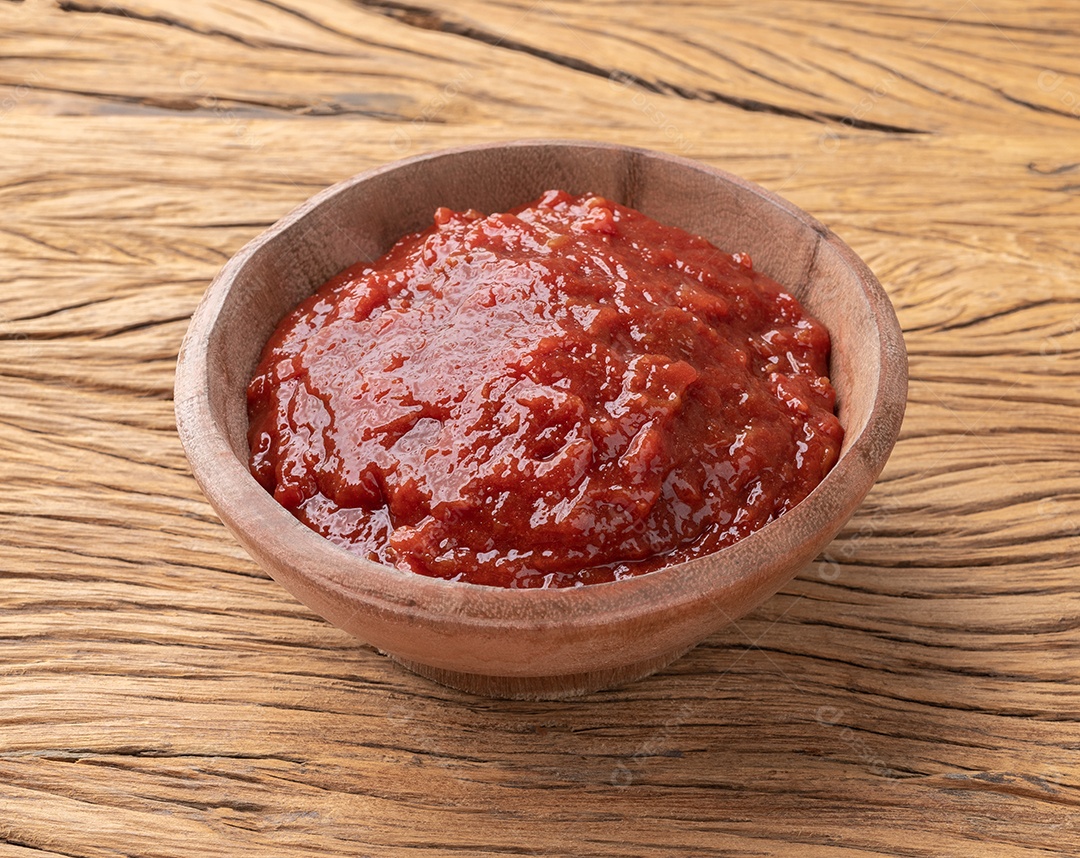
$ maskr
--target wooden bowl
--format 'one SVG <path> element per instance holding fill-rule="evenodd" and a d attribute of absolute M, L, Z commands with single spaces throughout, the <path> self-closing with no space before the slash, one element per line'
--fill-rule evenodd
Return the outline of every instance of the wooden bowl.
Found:
<path fill-rule="evenodd" d="M 250 243 L 225 265 L 195 312 L 178 360 L 175 396 L 178 429 L 194 475 L 219 516 L 266 571 L 312 610 L 418 673 L 456 688 L 498 697 L 545 698 L 574 695 L 633 680 L 658 669 L 774 593 L 825 547 L 869 492 L 893 446 L 904 414 L 907 381 L 906 350 L 892 306 L 867 266 L 822 224 L 782 199 L 745 180 L 689 159 L 617 145 L 543 140 L 460 148 L 424 155 L 362 173 L 321 192 Z M 595 193 L 639 209 L 657 220 L 705 236 L 726 251 L 749 251 L 757 268 L 789 288 L 833 334 L 832 376 L 846 437 L 837 465 L 807 499 L 767 527 L 714 554 L 632 579 L 571 589 L 510 590 L 424 577 L 361 559 L 321 538 L 280 507 L 249 473 L 245 389 L 263 345 L 285 313 L 335 273 L 361 260 L 378 258 L 399 236 L 428 226 L 436 206 L 495 212 L 528 202 L 550 188 Z"/>

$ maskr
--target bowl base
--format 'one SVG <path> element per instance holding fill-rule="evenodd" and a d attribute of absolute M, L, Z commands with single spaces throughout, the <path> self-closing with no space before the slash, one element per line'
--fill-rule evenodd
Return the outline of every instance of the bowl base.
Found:
<path fill-rule="evenodd" d="M 581 673 L 550 676 L 499 676 L 451 671 L 403 659 L 388 653 L 383 654 L 412 672 L 450 688 L 490 698 L 520 700 L 558 700 L 581 696 L 597 691 L 625 685 L 643 678 L 665 667 L 689 651 L 693 647 L 686 647 L 625 666 Z"/>

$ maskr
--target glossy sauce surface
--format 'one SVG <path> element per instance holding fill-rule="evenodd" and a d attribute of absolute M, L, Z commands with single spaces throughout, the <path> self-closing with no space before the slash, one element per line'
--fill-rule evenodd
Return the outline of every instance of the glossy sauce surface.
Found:
<path fill-rule="evenodd" d="M 829 334 L 781 286 L 753 270 L 749 257 L 722 253 L 707 241 L 604 199 L 552 191 L 508 214 L 437 211 L 431 228 L 403 238 L 376 264 L 361 263 L 334 277 L 284 319 L 266 346 L 248 390 L 252 473 L 282 505 L 314 530 L 360 555 L 421 574 L 507 587 L 576 586 L 640 574 L 714 551 L 765 525 L 807 496 L 836 461 L 843 437 L 828 372 Z"/>

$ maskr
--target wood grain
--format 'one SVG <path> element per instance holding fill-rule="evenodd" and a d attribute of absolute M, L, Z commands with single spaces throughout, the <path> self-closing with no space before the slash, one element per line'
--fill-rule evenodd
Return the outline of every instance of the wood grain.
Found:
<path fill-rule="evenodd" d="M 1080 291 L 1076 284 L 1080 214 L 1078 16 L 1074 4 L 842 2 L 679 3 L 418 3 L 362 2 L 0 2 L 0 597 L 0 855 L 331 855 L 1072 855 L 1080 851 L 1080 600 L 1076 559 L 1080 543 Z M 902 437 L 880 483 L 824 557 L 771 601 L 648 681 L 572 703 L 525 704 L 484 702 L 414 678 L 316 618 L 263 576 L 218 523 L 188 473 L 172 422 L 172 370 L 188 316 L 219 266 L 246 241 L 318 189 L 367 167 L 444 145 L 552 134 L 630 143 L 696 157 L 766 185 L 824 221 L 869 262 L 897 305 L 911 357 L 910 401 Z"/>

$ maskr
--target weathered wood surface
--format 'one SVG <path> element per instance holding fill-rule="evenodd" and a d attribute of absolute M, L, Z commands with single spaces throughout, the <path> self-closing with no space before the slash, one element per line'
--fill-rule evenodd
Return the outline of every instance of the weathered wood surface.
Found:
<path fill-rule="evenodd" d="M 0 1 L 0 856 L 361 855 L 1071 855 L 1080 852 L 1080 442 L 1080 252 L 1080 12 L 1072 2 L 776 2 L 701 4 L 558 2 L 404 4 L 371 0 L 191 2 Z M 616 140 L 687 154 L 764 183 L 827 222 L 869 262 L 895 301 L 911 352 L 912 386 L 904 432 L 881 482 L 826 556 L 756 612 L 648 681 L 571 703 L 517 704 L 476 700 L 413 677 L 312 615 L 257 570 L 215 519 L 187 471 L 172 422 L 171 371 L 188 316 L 217 268 L 243 243 L 322 186 L 400 155 L 463 142 L 555 135 Z"/>

